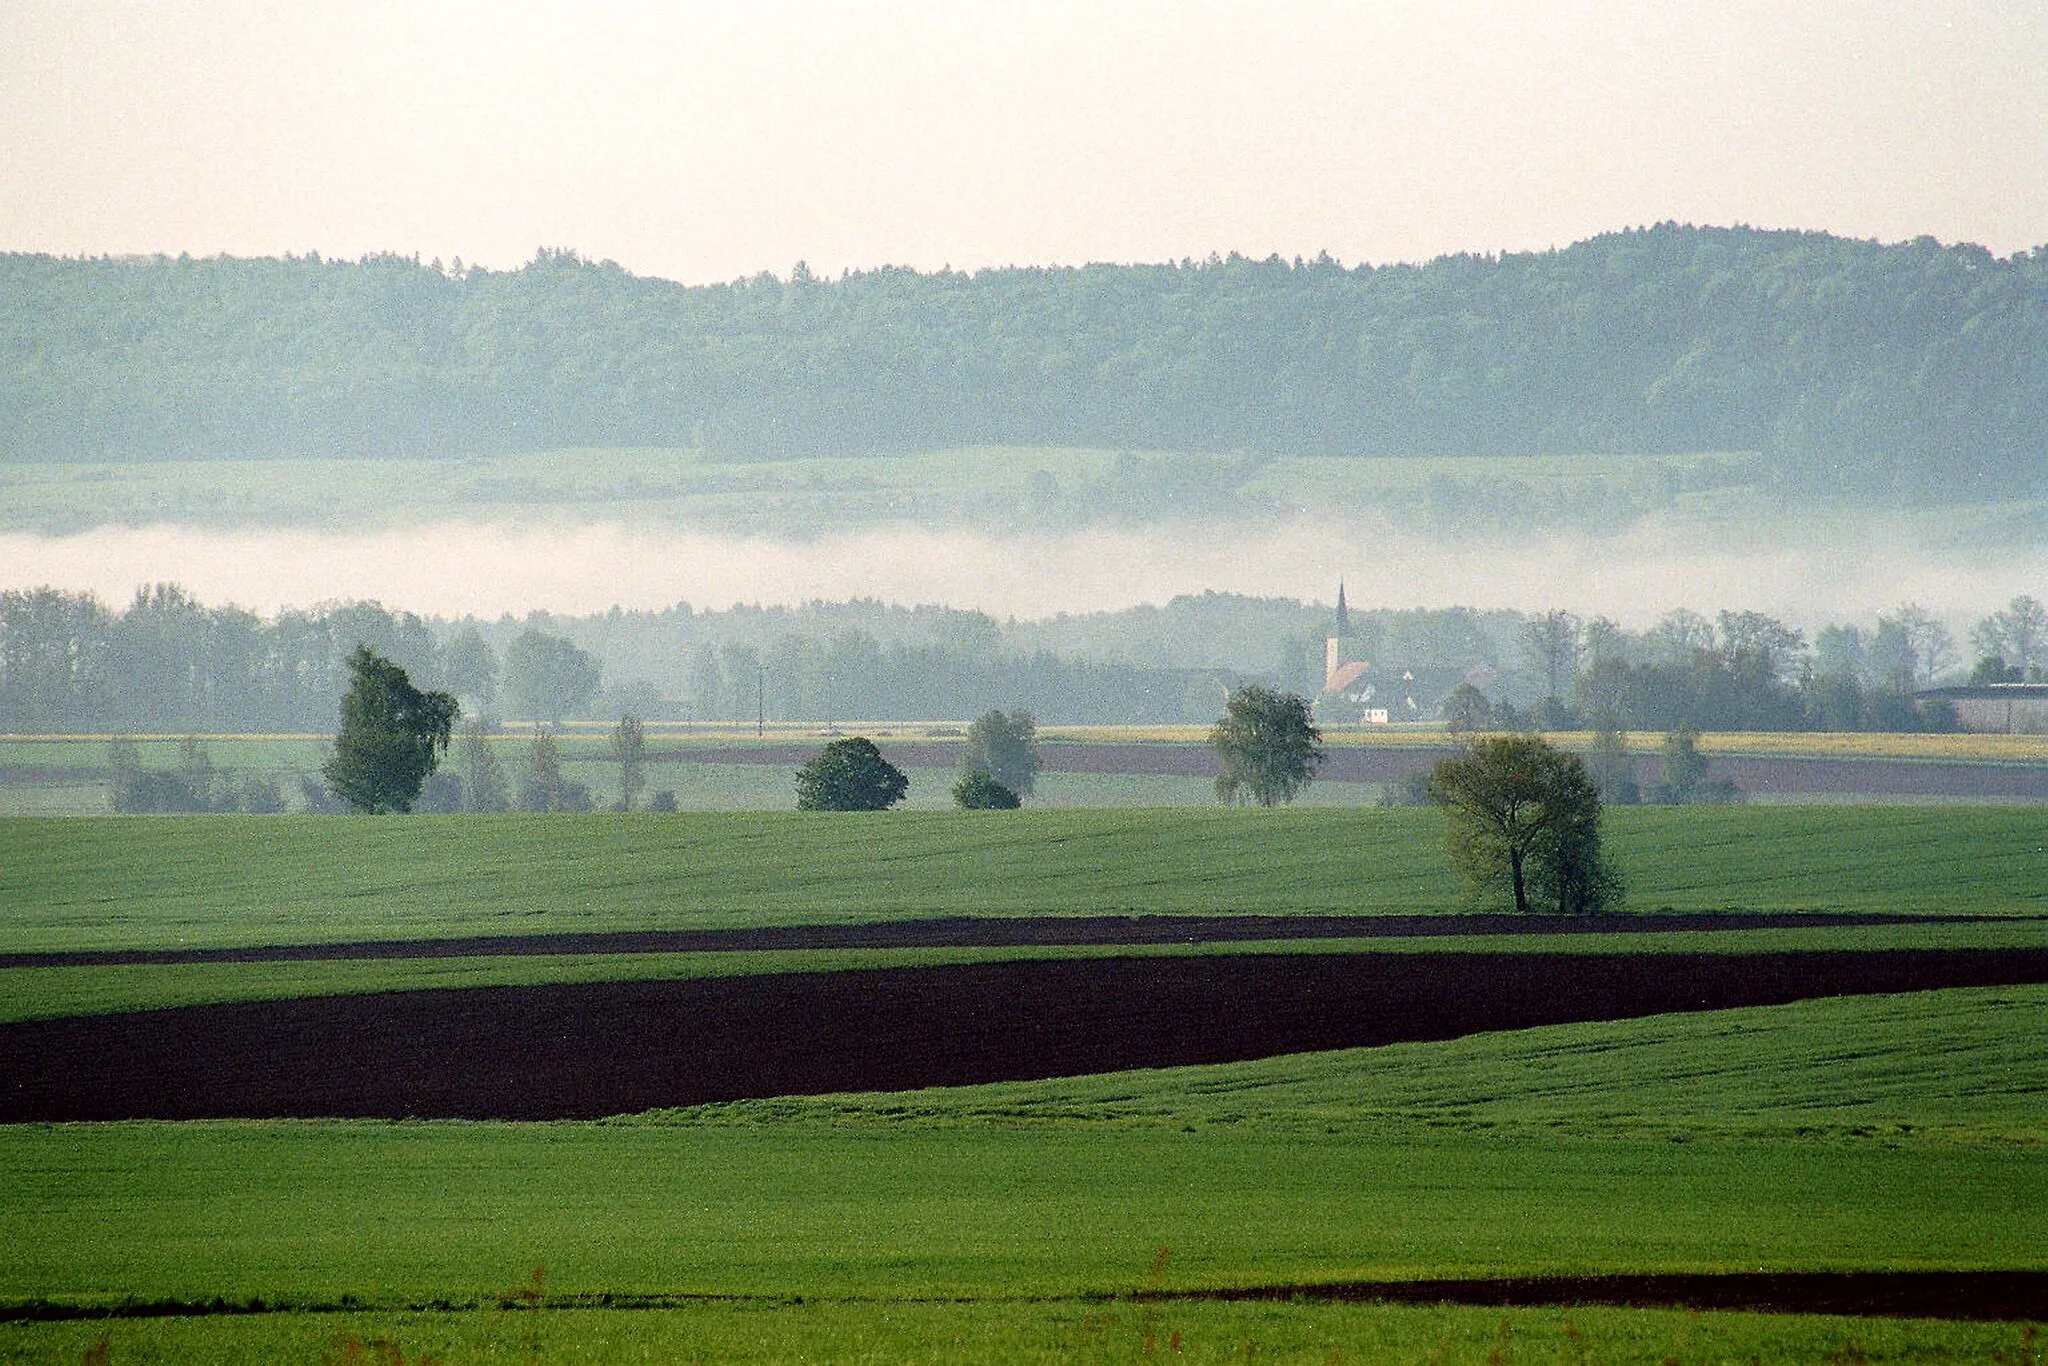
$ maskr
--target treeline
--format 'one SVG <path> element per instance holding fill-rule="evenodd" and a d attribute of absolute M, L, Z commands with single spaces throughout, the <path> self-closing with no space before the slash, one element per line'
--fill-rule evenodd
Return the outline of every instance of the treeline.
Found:
<path fill-rule="evenodd" d="M 435 635 L 420 617 L 369 603 L 346 603 L 263 618 L 234 607 L 207 607 L 173 584 L 141 589 L 126 609 L 114 612 L 94 597 L 47 588 L 0 592 L 0 731 L 11 733 L 181 733 L 320 732 L 332 730 L 348 679 L 345 659 L 361 643 L 422 678 L 439 677 L 441 658 Z"/>
<path fill-rule="evenodd" d="M 1469 683 L 1446 699 L 1442 714 L 1453 729 L 1792 731 L 1944 731 L 1957 727 L 1954 705 L 1945 699 L 1915 695 L 1939 682 L 1959 679 L 1964 652 L 1944 623 L 1914 604 L 1879 615 L 1873 627 L 1838 622 L 1820 629 L 1810 646 L 1804 633 L 1760 612 L 1724 611 L 1712 622 L 1692 611 L 1673 611 L 1644 633 L 1632 633 L 1601 617 L 1587 622 L 1560 610 L 1529 619 L 1523 632 L 1524 664 L 1541 694 L 1525 707 L 1493 700 Z M 2048 607 L 2023 594 L 1979 621 L 1969 635 L 1976 662 L 1967 675 L 1971 683 L 2042 682 L 2048 658 Z"/>
<path fill-rule="evenodd" d="M 2048 461 L 2048 248 L 2009 258 L 1926 239 L 1891 246 L 1806 233 L 1659 225 L 1542 253 L 1447 257 L 1422 266 L 1344 267 L 1328 258 L 922 273 L 888 268 L 826 281 L 806 271 L 689 288 L 554 251 L 502 273 L 387 256 L 358 261 L 0 257 L 0 452 L 13 459 L 488 453 L 584 445 L 675 445 L 749 458 L 1009 444 L 1346 455 L 1764 451 L 1797 479 L 1933 496 L 2042 490 Z"/>
<path fill-rule="evenodd" d="M 1234 675 L 1211 667 L 1154 667 L 1003 648 L 993 622 L 980 614 L 919 609 L 940 638 L 883 640 L 850 626 L 816 637 L 788 627 L 808 618 L 748 611 L 703 622 L 685 606 L 666 613 L 449 623 L 358 601 L 284 613 L 266 620 L 234 607 L 206 608 L 176 586 L 158 584 L 116 612 L 89 595 L 45 589 L 0 592 L 0 733 L 317 733 L 332 730 L 348 680 L 345 660 L 359 644 L 397 662 L 417 683 L 457 694 L 466 714 L 547 722 L 633 714 L 649 718 L 711 721 L 965 718 L 999 706 L 1023 705 L 1047 723 L 1166 723 L 1209 720 Z M 820 603 L 827 620 L 843 615 Z"/>
<path fill-rule="evenodd" d="M 418 685 L 455 693 L 466 717 L 544 722 L 619 718 L 713 722 L 946 720 L 1021 707 L 1044 724 L 1209 724 L 1231 688 L 1248 681 L 1313 698 L 1322 690 L 1329 609 L 1295 600 L 1208 593 L 1111 613 L 1000 623 L 982 613 L 861 601 L 700 612 L 683 603 L 661 611 L 447 621 L 354 601 L 262 618 L 234 607 L 207 607 L 176 586 L 154 585 L 117 611 L 90 596 L 46 588 L 0 592 L 0 733 L 326 733 L 334 728 L 352 651 L 360 644 L 399 664 Z M 1865 623 L 1831 623 L 1812 637 L 1759 612 L 1672 613 L 1642 632 L 1564 612 L 1357 609 L 1350 612 L 1350 659 L 1365 662 L 1342 696 L 1320 699 L 1316 714 L 1325 724 L 1348 724 L 1383 708 L 1394 721 L 1445 720 L 1462 729 L 1916 730 L 1953 724 L 1946 707 L 1914 698 L 1933 683 L 2048 680 L 2048 607 L 2024 595 L 1981 619 L 1960 643 L 1940 620 L 1910 603 Z"/>

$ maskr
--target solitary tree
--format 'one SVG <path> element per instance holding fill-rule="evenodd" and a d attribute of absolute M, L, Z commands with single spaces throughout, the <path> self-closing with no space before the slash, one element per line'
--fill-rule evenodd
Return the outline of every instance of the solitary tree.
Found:
<path fill-rule="evenodd" d="M 1727 804 L 1741 800 L 1741 792 L 1731 779 L 1708 780 L 1710 760 L 1698 751 L 1695 731 L 1682 722 L 1664 737 L 1660 750 L 1662 779 L 1652 790 L 1652 799 L 1661 804 Z"/>
<path fill-rule="evenodd" d="M 1324 756 L 1320 732 L 1311 721 L 1308 701 L 1301 697 L 1248 684 L 1231 692 L 1225 713 L 1212 730 L 1209 743 L 1223 765 L 1214 787 L 1219 799 L 1229 804 L 1245 798 L 1267 807 L 1293 800 L 1312 780 Z"/>
<path fill-rule="evenodd" d="M 504 769 L 494 752 L 489 740 L 489 725 L 483 717 L 477 717 L 465 726 L 454 750 L 456 764 L 460 770 L 462 789 L 462 808 L 470 812 L 499 813 L 509 809 L 510 801 Z"/>
<path fill-rule="evenodd" d="M 1682 721 L 1665 738 L 1660 747 L 1661 781 L 1658 790 L 1660 801 L 1666 804 L 1685 804 L 1691 802 L 1705 783 L 1710 761 L 1698 751 L 1695 731 Z"/>
<path fill-rule="evenodd" d="M 562 771 L 560 751 L 551 732 L 542 728 L 537 730 L 520 770 L 516 808 L 524 812 L 589 812 L 593 803 L 587 789 L 581 784 L 568 780 Z"/>
<path fill-rule="evenodd" d="M 812 811 L 880 811 L 896 804 L 908 791 L 908 777 L 882 757 L 872 742 L 863 737 L 853 737 L 829 743 L 821 753 L 797 770 L 797 809 Z"/>
<path fill-rule="evenodd" d="M 504 686 L 508 701 L 516 713 L 537 722 L 558 722 L 583 708 L 594 694 L 603 675 L 598 661 L 569 640 L 530 628 L 514 640 L 505 652 L 503 664 Z"/>
<path fill-rule="evenodd" d="M 1904 649 L 1905 659 L 1902 666 L 1895 662 L 1894 669 L 1903 692 L 1930 685 L 1934 679 L 1955 666 L 1956 658 L 1953 637 L 1942 622 L 1916 603 L 1909 603 L 1879 617 L 1880 635 L 1888 629 L 1896 634 Z"/>
<path fill-rule="evenodd" d="M 499 667 L 497 657 L 476 627 L 471 625 L 446 643 L 440 651 L 438 672 L 441 683 L 459 698 L 470 698 L 480 711 L 489 711 L 494 704 L 498 687 Z"/>
<path fill-rule="evenodd" d="M 1453 864 L 1479 888 L 1507 885 L 1518 913 L 1532 910 L 1532 890 L 1564 913 L 1603 911 L 1618 902 L 1620 885 L 1599 848 L 1599 795 L 1579 756 L 1558 750 L 1534 736 L 1517 735 L 1478 739 L 1464 756 L 1440 761 L 1430 775 L 1429 796 L 1447 811 L 1446 842 Z"/>
<path fill-rule="evenodd" d="M 329 786 L 351 809 L 366 813 L 407 812 L 448 746 L 457 706 L 454 697 L 442 692 L 422 692 L 413 686 L 403 668 L 359 645 L 347 661 L 352 683 L 342 702 L 340 727 L 333 754 L 322 769 Z"/>
<path fill-rule="evenodd" d="M 1790 674 L 1807 646 L 1802 633 L 1767 615 L 1752 611 L 1722 611 L 1718 616 L 1721 651 L 1730 669 L 1765 680 L 1774 680 Z"/>
<path fill-rule="evenodd" d="M 629 713 L 622 716 L 611 734 L 612 749 L 620 765 L 621 811 L 630 811 L 638 793 L 645 783 L 645 747 L 642 721 L 638 716 Z"/>
<path fill-rule="evenodd" d="M 1489 729 L 1493 722 L 1492 705 L 1483 692 L 1469 682 L 1461 682 L 1442 704 L 1441 712 L 1447 733 L 1458 734 Z"/>
<path fill-rule="evenodd" d="M 1030 713 L 1020 710 L 1008 713 L 993 709 L 978 717 L 969 728 L 960 766 L 963 778 L 978 772 L 986 775 L 1020 800 L 1031 795 L 1040 764 L 1035 738 L 1035 720 Z"/>
<path fill-rule="evenodd" d="M 1561 700 L 1575 675 L 1582 652 L 1582 626 L 1577 616 L 1562 610 L 1553 610 L 1529 621 L 1524 628 L 1524 646 L 1532 663 L 1545 679 L 1547 698 Z"/>

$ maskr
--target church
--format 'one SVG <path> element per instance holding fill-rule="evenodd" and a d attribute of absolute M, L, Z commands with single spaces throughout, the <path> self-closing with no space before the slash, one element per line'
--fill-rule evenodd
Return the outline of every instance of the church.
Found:
<path fill-rule="evenodd" d="M 1359 709 L 1358 720 L 1366 724 L 1389 724 L 1390 708 L 1370 706 L 1377 690 L 1367 677 L 1372 667 L 1369 661 L 1352 659 L 1354 643 L 1352 638 L 1344 585 L 1340 579 L 1332 631 L 1326 640 L 1324 684 L 1318 701 L 1333 710 L 1340 710 L 1348 715 L 1354 707 Z"/>

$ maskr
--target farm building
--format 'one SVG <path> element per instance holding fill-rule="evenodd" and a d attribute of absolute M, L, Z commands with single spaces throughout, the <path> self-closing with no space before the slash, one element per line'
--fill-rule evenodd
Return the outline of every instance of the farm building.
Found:
<path fill-rule="evenodd" d="M 2048 684 L 2010 683 L 1937 688 L 1916 693 L 1918 699 L 1946 700 L 1954 706 L 1959 726 L 1964 731 L 1982 733 L 2048 733 Z"/>

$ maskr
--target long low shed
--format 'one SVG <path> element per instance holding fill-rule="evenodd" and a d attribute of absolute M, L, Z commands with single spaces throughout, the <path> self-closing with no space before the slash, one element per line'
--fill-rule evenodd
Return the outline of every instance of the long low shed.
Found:
<path fill-rule="evenodd" d="M 2048 684 L 2009 683 L 1937 688 L 1916 693 L 1917 698 L 1946 700 L 1954 706 L 1959 726 L 1964 731 L 1983 733 L 2048 733 Z"/>

